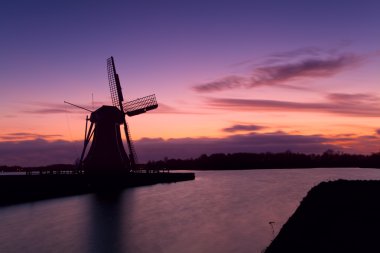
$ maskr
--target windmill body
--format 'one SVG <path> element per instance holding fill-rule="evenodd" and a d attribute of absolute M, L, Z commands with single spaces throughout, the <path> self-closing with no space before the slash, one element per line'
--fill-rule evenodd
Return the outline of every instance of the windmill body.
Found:
<path fill-rule="evenodd" d="M 91 113 L 90 122 L 95 125 L 92 144 L 86 157 L 83 162 L 83 168 L 86 172 L 98 174 L 103 172 L 112 173 L 126 172 L 132 170 L 128 156 L 125 151 L 122 141 L 120 129 L 120 125 L 123 124 L 123 120 L 124 116 L 119 109 L 113 106 L 103 106 Z"/>
<path fill-rule="evenodd" d="M 103 106 L 91 113 L 91 118 L 86 120 L 86 125 L 84 145 L 79 164 L 84 171 L 89 174 L 103 174 L 128 173 L 138 169 L 137 157 L 130 133 L 128 125 L 125 119 L 125 115 L 134 116 L 158 108 L 155 95 L 139 98 L 129 102 L 123 102 L 124 100 L 118 75 L 115 68 L 113 57 L 110 57 L 107 61 L 108 76 L 113 106 Z M 127 144 L 127 149 L 128 153 L 125 151 L 121 135 L 120 125 L 123 125 Z M 85 158 L 86 148 L 92 140 L 91 146 Z M 90 121 L 90 126 L 87 130 L 87 122 Z"/>

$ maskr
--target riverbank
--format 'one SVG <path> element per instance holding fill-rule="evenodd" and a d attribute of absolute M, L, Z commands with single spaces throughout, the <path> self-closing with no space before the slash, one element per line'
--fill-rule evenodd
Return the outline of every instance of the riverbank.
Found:
<path fill-rule="evenodd" d="M 309 192 L 295 212 L 289 219 L 267 249 L 265 253 L 286 252 L 380 252 L 379 236 L 380 220 L 380 201 L 378 200 L 380 193 L 380 181 L 358 181 L 339 180 L 331 182 L 324 182 L 313 188 Z"/>
<path fill-rule="evenodd" d="M 160 183 L 171 183 L 189 180 L 194 180 L 196 174 L 192 173 L 177 173 L 161 172 L 159 173 L 134 173 L 110 175 L 62 174 L 21 175 L 6 175 L 0 176 L 0 206 L 51 198 L 96 192 L 113 191 L 118 191 L 125 188 L 149 185 Z"/>

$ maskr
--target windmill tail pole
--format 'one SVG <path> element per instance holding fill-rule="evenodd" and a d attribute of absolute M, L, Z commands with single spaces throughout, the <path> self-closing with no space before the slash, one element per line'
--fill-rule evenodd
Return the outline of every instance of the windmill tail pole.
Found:
<path fill-rule="evenodd" d="M 66 101 L 63 102 L 67 104 L 68 104 L 81 109 L 85 110 L 89 112 L 94 112 L 86 108 L 76 105 Z"/>

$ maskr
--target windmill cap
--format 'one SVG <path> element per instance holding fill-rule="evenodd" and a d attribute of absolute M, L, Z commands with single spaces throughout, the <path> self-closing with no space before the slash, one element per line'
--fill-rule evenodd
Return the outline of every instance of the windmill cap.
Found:
<path fill-rule="evenodd" d="M 96 123 L 105 122 L 109 122 L 121 124 L 123 123 L 123 119 L 124 115 L 123 114 L 117 107 L 113 106 L 108 106 L 104 105 L 92 113 L 91 112 L 90 120 L 91 122 Z"/>

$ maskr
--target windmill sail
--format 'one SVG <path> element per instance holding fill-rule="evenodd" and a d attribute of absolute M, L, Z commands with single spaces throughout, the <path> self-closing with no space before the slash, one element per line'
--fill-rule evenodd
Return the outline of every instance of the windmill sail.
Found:
<path fill-rule="evenodd" d="M 109 84 L 113 106 L 117 107 L 121 110 L 123 109 L 122 108 L 121 104 L 124 99 L 122 94 L 120 82 L 118 75 L 116 72 L 115 66 L 114 62 L 113 57 L 111 57 L 107 59 L 107 70 L 108 74 Z"/>
<path fill-rule="evenodd" d="M 129 116 L 134 116 L 143 113 L 150 110 L 156 109 L 158 106 L 155 95 L 153 95 L 155 94 L 136 99 L 135 100 L 124 103 L 124 112 Z"/>
<path fill-rule="evenodd" d="M 116 107 L 118 107 L 123 114 L 123 120 L 124 130 L 126 137 L 128 146 L 129 154 L 129 161 L 130 159 L 132 169 L 136 169 L 137 159 L 137 157 L 135 149 L 132 140 L 127 123 L 125 120 L 124 113 L 123 103 L 122 103 L 124 99 L 122 93 L 120 82 L 118 75 L 116 72 L 114 61 L 112 55 L 111 57 L 107 59 L 107 67 L 109 83 L 112 101 L 113 105 Z"/>

